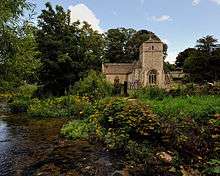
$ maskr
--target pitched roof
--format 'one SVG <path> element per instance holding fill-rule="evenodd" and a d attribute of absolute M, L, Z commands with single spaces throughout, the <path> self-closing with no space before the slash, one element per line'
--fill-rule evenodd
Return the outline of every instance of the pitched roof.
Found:
<path fill-rule="evenodd" d="M 104 74 L 128 74 L 132 72 L 134 64 L 132 63 L 105 63 L 104 65 L 103 63 L 102 70 Z"/>

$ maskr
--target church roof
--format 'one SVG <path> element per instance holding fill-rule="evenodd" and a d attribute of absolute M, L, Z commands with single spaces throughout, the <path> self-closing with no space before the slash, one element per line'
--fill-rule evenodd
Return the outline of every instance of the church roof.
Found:
<path fill-rule="evenodd" d="M 134 64 L 132 63 L 105 63 L 104 65 L 103 63 L 103 67 L 102 70 L 104 74 L 128 74 L 132 72 L 133 70 L 133 68 Z"/>

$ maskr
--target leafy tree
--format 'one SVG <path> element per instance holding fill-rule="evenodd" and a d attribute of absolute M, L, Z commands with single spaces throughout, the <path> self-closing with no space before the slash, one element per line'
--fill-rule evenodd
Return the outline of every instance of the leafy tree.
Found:
<path fill-rule="evenodd" d="M 88 75 L 82 79 L 73 86 L 72 93 L 77 95 L 89 97 L 91 100 L 95 100 L 106 97 L 106 96 L 110 96 L 112 95 L 113 87 L 110 82 L 107 81 L 105 76 L 102 73 L 92 70 L 90 71 L 89 71 Z"/>
<path fill-rule="evenodd" d="M 112 63 L 116 62 L 121 63 L 126 62 L 124 63 L 129 63 L 139 59 L 139 48 L 143 42 L 148 40 L 150 36 L 151 35 L 154 39 L 161 40 L 155 34 L 149 31 L 145 30 L 136 31 L 136 30 L 129 28 L 130 29 L 122 28 L 119 28 L 115 29 L 109 29 L 106 34 L 106 52 L 105 57 L 107 61 Z M 167 46 L 165 43 L 164 46 L 164 53 L 166 57 L 167 48 Z"/>
<path fill-rule="evenodd" d="M 164 68 L 165 72 L 167 72 L 174 71 L 176 67 L 175 68 L 175 64 L 171 64 L 168 62 L 164 62 Z"/>
<path fill-rule="evenodd" d="M 39 29 L 37 33 L 37 39 L 39 51 L 41 52 L 40 57 L 43 65 L 40 74 L 40 83 L 44 86 L 43 90 L 47 93 L 51 93 L 54 95 L 61 95 L 73 84 L 77 81 L 85 74 L 91 69 L 97 70 L 101 68 L 102 58 L 103 60 L 102 52 L 104 48 L 104 42 L 102 36 L 97 31 L 93 31 L 90 25 L 84 22 L 82 25 L 78 22 L 71 24 L 70 21 L 70 11 L 65 12 L 61 6 L 56 6 L 54 10 L 50 3 L 46 3 L 46 8 L 39 17 L 39 21 L 38 23 Z"/>
<path fill-rule="evenodd" d="M 215 44 L 218 40 L 213 37 L 214 36 L 208 35 L 204 37 L 197 40 L 197 44 L 198 43 L 196 46 L 198 49 L 210 54 L 212 50 L 211 51 L 212 47 L 216 46 Z"/>
<path fill-rule="evenodd" d="M 130 39 L 135 32 L 135 30 L 133 29 L 118 28 L 116 29 L 109 29 L 106 34 L 106 54 L 105 56 L 107 61 L 112 62 L 131 62 L 130 57 L 130 55 L 128 59 L 127 57 L 128 43 Z"/>
<path fill-rule="evenodd" d="M 212 36 L 207 36 L 197 40 L 198 44 L 196 47 L 199 49 L 195 50 L 185 59 L 184 64 L 184 71 L 190 74 L 191 81 L 197 82 L 199 83 L 203 83 L 207 81 L 211 81 L 219 80 L 220 74 L 220 69 L 219 71 L 220 65 L 220 53 L 219 49 L 214 50 L 215 43 L 218 41 Z"/>
<path fill-rule="evenodd" d="M 177 68 L 183 68 L 184 63 L 187 58 L 194 54 L 197 50 L 194 48 L 188 48 L 186 49 L 182 52 L 179 53 L 176 59 L 176 60 L 175 64 Z"/>
<path fill-rule="evenodd" d="M 212 74 L 210 69 L 209 68 L 209 62 L 207 57 L 202 55 L 199 55 L 198 53 L 193 56 L 188 57 L 185 62 L 184 65 L 184 72 L 189 73 L 190 75 L 190 81 L 199 83 L 203 83 L 212 79 L 211 76 Z"/>
<path fill-rule="evenodd" d="M 39 66 L 39 61 L 34 59 L 37 53 L 35 49 L 35 41 L 33 33 L 33 29 L 30 22 L 23 15 L 24 10 L 32 10 L 32 5 L 28 3 L 24 0 L 2 0 L 0 6 L 0 14 L 1 12 L 0 21 L 0 74 L 0 79 L 3 81 L 15 82 L 19 84 L 24 80 L 28 80 L 30 77 Z"/>

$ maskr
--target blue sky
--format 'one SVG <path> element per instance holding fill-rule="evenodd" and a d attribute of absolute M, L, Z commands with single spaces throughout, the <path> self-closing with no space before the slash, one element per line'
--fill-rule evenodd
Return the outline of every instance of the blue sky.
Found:
<path fill-rule="evenodd" d="M 137 29 L 146 29 L 151 31 L 158 35 L 163 41 L 167 42 L 169 48 L 168 51 L 168 56 L 167 61 L 174 62 L 177 54 L 187 48 L 195 46 L 197 39 L 207 35 L 214 35 L 220 41 L 220 0 L 49 0 L 53 5 L 58 4 L 62 5 L 66 9 L 72 10 L 71 16 L 73 21 L 77 19 L 89 21 L 95 29 L 103 32 L 111 28 L 124 27 Z M 44 8 L 45 0 L 30 0 L 37 5 L 36 11 L 39 11 Z"/>

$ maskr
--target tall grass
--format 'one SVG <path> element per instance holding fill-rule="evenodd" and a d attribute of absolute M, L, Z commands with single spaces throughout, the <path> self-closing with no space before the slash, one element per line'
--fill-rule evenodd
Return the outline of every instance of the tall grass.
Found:
<path fill-rule="evenodd" d="M 190 117 L 196 120 L 203 121 L 205 121 L 209 119 L 216 113 L 220 113 L 220 96 L 215 95 L 217 96 L 192 96 L 174 97 L 176 98 L 171 97 L 167 97 L 162 100 L 154 100 L 145 98 L 141 98 L 141 100 L 145 103 L 150 105 L 155 113 L 159 116 L 167 119 L 176 120 L 180 120 L 185 118 Z"/>

